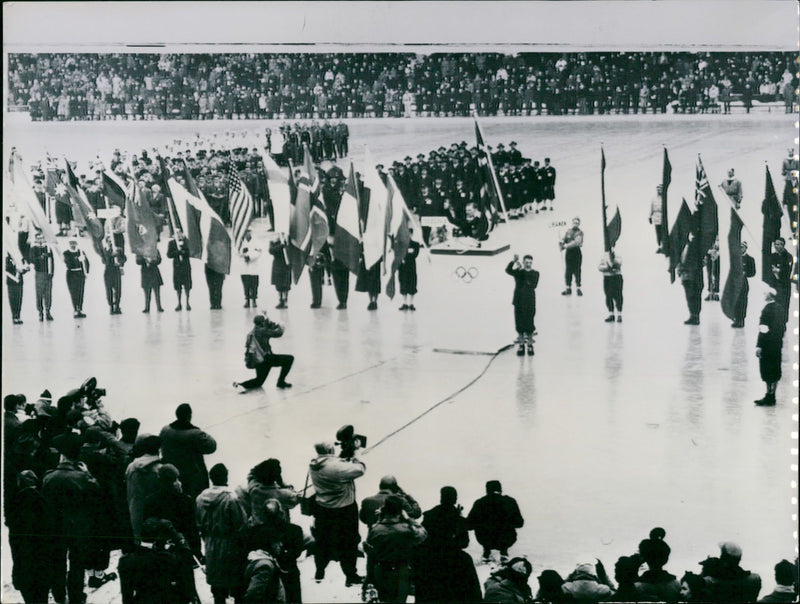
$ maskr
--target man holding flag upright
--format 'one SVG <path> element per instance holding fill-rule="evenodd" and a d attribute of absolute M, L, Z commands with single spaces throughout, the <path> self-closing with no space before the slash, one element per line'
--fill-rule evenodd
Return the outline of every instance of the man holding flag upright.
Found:
<path fill-rule="evenodd" d="M 604 181 L 606 164 L 604 152 L 601 146 L 601 191 L 604 247 L 605 251 L 598 269 L 603 275 L 603 282 L 606 304 L 609 314 L 604 322 L 622 322 L 623 288 L 623 278 L 621 272 L 621 259 L 614 251 L 615 245 L 621 233 L 621 218 L 618 206 L 610 224 L 607 220 L 607 207 L 605 199 L 605 190 Z"/>
<path fill-rule="evenodd" d="M 358 189 L 353 165 L 351 161 L 348 176 L 339 206 L 333 231 L 331 274 L 338 301 L 337 309 L 346 309 L 349 291 L 349 273 L 358 274 L 361 251 L 361 227 L 359 213 Z"/>

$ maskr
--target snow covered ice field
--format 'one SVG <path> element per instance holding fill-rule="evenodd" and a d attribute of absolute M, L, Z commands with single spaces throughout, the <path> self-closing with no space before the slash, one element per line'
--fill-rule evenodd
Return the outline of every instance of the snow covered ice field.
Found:
<path fill-rule="evenodd" d="M 516 140 L 523 155 L 542 161 L 546 155 L 558 171 L 555 211 L 502 225 L 493 236 L 508 242 L 512 250 L 493 257 L 420 255 L 417 313 L 398 313 L 399 301 L 380 296 L 378 311 L 368 313 L 366 295 L 351 291 L 348 310 L 338 311 L 332 287 L 325 287 L 322 310 L 310 310 L 310 288 L 305 274 L 289 295 L 289 309 L 274 310 L 278 295 L 269 284 L 269 261 L 261 278 L 258 305 L 287 327 L 275 350 L 296 355 L 288 392 L 275 389 L 273 371 L 263 389 L 237 395 L 230 384 L 252 372 L 243 367 L 244 339 L 255 311 L 245 308 L 238 274 L 224 281 L 223 311 L 210 311 L 201 263 L 195 261 L 191 313 L 172 311 L 171 265 L 162 262 L 164 312 L 143 315 L 138 270 L 130 254 L 122 291 L 122 316 L 108 316 L 99 260 L 94 254 L 86 288 L 85 320 L 73 319 L 62 266 L 57 263 L 52 323 L 37 322 L 33 278 L 26 279 L 21 326 L 13 326 L 8 312 L 3 312 L 3 393 L 24 392 L 31 400 L 48 387 L 56 398 L 92 374 L 108 391 L 105 404 L 113 418 L 139 417 L 142 433 L 153 433 L 172 420 L 179 402 L 191 402 L 195 422 L 218 440 L 218 451 L 206 459 L 230 467 L 231 484 L 243 484 L 248 469 L 266 457 L 281 459 L 285 479 L 301 489 L 315 441 L 331 439 L 342 424 L 352 423 L 374 446 L 364 457 L 369 471 L 358 481 L 358 499 L 376 493 L 380 476 L 393 473 L 424 510 L 438 504 L 439 487 L 452 484 L 467 511 L 492 478 L 519 502 L 526 523 L 510 553 L 529 556 L 536 576 L 546 567 L 565 575 L 588 556 L 600 558 L 608 567 L 633 551 L 653 526 L 664 526 L 673 553 L 666 569 L 679 576 L 731 539 L 743 546 L 742 566 L 762 575 L 762 595 L 773 590 L 773 564 L 795 555 L 790 434 L 796 430 L 796 296 L 784 347 L 783 375 L 775 408 L 759 408 L 752 401 L 764 395 L 754 351 L 764 287 L 760 282 L 761 205 L 767 161 L 780 196 L 780 167 L 787 148 L 793 145 L 795 115 L 757 113 L 731 116 L 588 116 L 483 119 L 480 121 L 488 144 Z M 745 190 L 742 212 L 760 275 L 752 279 L 746 329 L 733 331 L 718 302 L 703 302 L 700 327 L 682 325 L 688 314 L 679 282 L 670 285 L 664 257 L 657 255 L 649 204 L 661 177 L 662 145 L 667 146 L 674 171 L 669 196 L 671 222 L 676 216 L 681 197 L 694 200 L 695 161 L 700 153 L 720 208 L 720 242 L 726 247 L 728 211 L 717 185 L 733 167 Z M 78 161 L 81 170 L 98 154 L 105 160 L 116 147 L 133 152 L 196 134 L 249 132 L 229 146 L 254 146 L 267 124 L 275 130 L 280 122 L 211 122 L 6 123 L 5 152 L 14 144 L 28 163 L 46 152 Z M 452 142 L 473 142 L 472 120 L 453 118 L 350 120 L 352 160 L 362 169 L 365 143 L 377 161 L 387 164 Z M 600 143 L 607 157 L 606 194 L 611 212 L 617 203 L 623 220 L 618 250 L 624 265 L 624 323 L 607 325 L 600 272 Z M 511 349 L 492 355 L 514 339 L 511 279 L 502 272 L 513 253 L 531 253 L 541 275 L 537 293 L 535 357 L 518 358 Z M 561 225 L 580 215 L 584 231 L 583 298 L 562 296 Z M 309 602 L 358 600 L 358 589 L 345 587 L 339 567 L 331 565 L 321 585 L 312 582 L 313 562 L 302 561 L 304 599 Z M 20 596 L 10 587 L 10 561 L 3 532 L 3 602 Z M 118 581 L 89 594 L 89 603 L 120 601 Z M 476 267 L 479 276 L 470 284 L 453 277 L 457 267 Z M 196 580 L 204 601 L 211 598 L 201 575 Z M 265 224 L 253 226 L 257 239 L 267 239 Z M 481 550 L 473 538 L 469 551 L 477 559 Z M 727 252 L 723 249 L 722 280 L 728 272 Z M 307 524 L 297 510 L 292 521 Z"/>

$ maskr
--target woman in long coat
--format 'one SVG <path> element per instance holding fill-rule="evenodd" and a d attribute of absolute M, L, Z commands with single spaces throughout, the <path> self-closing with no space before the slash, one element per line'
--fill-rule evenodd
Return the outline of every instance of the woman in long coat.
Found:
<path fill-rule="evenodd" d="M 286 244 L 280 239 L 276 239 L 270 243 L 269 252 L 273 257 L 271 273 L 271 283 L 276 289 L 279 295 L 279 303 L 275 308 L 282 309 L 287 308 L 288 294 L 291 287 L 291 270 L 289 264 L 287 263 L 285 250 Z"/>
<path fill-rule="evenodd" d="M 136 263 L 141 266 L 141 286 L 144 291 L 145 297 L 145 309 L 141 312 L 149 313 L 150 307 L 151 291 L 155 294 L 156 305 L 159 312 L 163 312 L 160 297 L 160 288 L 163 284 L 163 280 L 158 266 L 162 259 L 159 251 L 157 250 L 155 259 L 146 259 L 145 257 L 137 255 Z"/>

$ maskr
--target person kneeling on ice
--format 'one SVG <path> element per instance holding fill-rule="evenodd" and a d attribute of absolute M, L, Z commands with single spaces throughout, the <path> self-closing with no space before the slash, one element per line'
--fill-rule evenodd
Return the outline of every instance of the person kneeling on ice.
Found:
<path fill-rule="evenodd" d="M 515 286 L 512 303 L 514 307 L 515 326 L 518 334 L 518 341 L 519 347 L 517 353 L 521 357 L 527 352 L 531 357 L 534 353 L 533 346 L 533 336 L 536 332 L 534 321 L 536 309 L 536 301 L 535 290 L 538 284 L 539 272 L 532 268 L 532 255 L 525 255 L 520 265 L 519 256 L 515 254 L 512 260 L 506 268 L 506 273 L 512 276 L 515 281 Z"/>
<path fill-rule="evenodd" d="M 281 371 L 277 383 L 278 388 L 290 388 L 291 384 L 285 381 L 294 361 L 294 356 L 273 354 L 270 344 L 270 339 L 281 337 L 284 331 L 282 326 L 269 320 L 265 315 L 257 315 L 254 319 L 254 327 L 248 334 L 246 342 L 246 351 L 245 356 L 246 366 L 256 370 L 256 377 L 240 383 L 234 382 L 234 387 L 240 387 L 246 390 L 262 386 L 272 367 L 280 367 Z"/>

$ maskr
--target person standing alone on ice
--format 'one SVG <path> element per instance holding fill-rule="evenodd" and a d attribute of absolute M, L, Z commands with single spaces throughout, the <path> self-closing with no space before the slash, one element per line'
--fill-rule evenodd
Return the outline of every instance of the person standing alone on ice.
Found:
<path fill-rule="evenodd" d="M 759 359 L 760 376 L 766 384 L 767 392 L 763 398 L 755 401 L 756 406 L 774 406 L 776 402 L 775 392 L 779 381 L 782 375 L 781 370 L 783 337 L 786 325 L 784 321 L 784 310 L 776 300 L 776 290 L 769 288 L 765 295 L 766 304 L 762 310 L 759 325 L 759 332 L 756 348 L 756 355 Z"/>
<path fill-rule="evenodd" d="M 515 327 L 518 334 L 518 356 L 522 356 L 527 352 L 529 356 L 534 356 L 533 343 L 533 336 L 536 332 L 534 321 L 536 309 L 536 303 L 535 290 L 538 284 L 539 272 L 532 268 L 532 255 L 524 255 L 521 265 L 519 261 L 519 256 L 515 254 L 512 260 L 506 268 L 506 273 L 512 276 L 515 281 L 515 286 L 512 303 L 514 307 Z"/>
<path fill-rule="evenodd" d="M 621 272 L 621 259 L 613 250 L 604 253 L 598 270 L 603 274 L 603 284 L 606 304 L 609 315 L 604 321 L 610 323 L 615 321 L 615 309 L 616 311 L 616 322 L 622 322 L 623 288 L 623 278 Z"/>
<path fill-rule="evenodd" d="M 573 226 L 565 234 L 559 244 L 560 249 L 565 252 L 565 276 L 566 288 L 561 295 L 571 295 L 572 291 L 571 286 L 573 275 L 575 280 L 577 296 L 582 296 L 581 285 L 581 274 L 582 254 L 581 249 L 583 242 L 583 233 L 580 227 L 580 219 L 576 216 L 572 222 Z"/>

